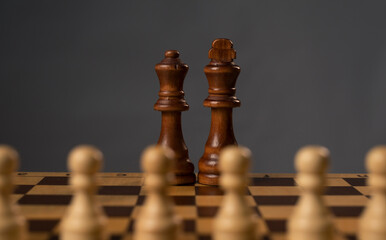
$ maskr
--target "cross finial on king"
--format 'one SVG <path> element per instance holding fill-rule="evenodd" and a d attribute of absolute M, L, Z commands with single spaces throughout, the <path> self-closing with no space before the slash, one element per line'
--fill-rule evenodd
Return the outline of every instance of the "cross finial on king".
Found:
<path fill-rule="evenodd" d="M 215 39 L 212 43 L 212 48 L 210 49 L 208 54 L 209 58 L 215 61 L 224 62 L 232 62 L 236 57 L 236 52 L 233 48 L 233 43 L 231 40 L 223 38 L 218 38 L 220 39 Z"/>

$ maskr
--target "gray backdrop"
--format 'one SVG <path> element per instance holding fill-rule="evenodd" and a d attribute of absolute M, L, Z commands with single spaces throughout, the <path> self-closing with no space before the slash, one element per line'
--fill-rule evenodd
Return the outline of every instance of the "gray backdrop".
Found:
<path fill-rule="evenodd" d="M 237 83 L 237 94 L 243 105 L 234 110 L 234 128 L 237 141 L 253 150 L 253 172 L 293 172 L 293 155 L 304 144 L 323 144 L 332 151 L 332 172 L 364 172 L 363 157 L 370 147 L 386 142 L 386 1 L 143 1 L 0 1 L 0 142 L 10 144 L 18 149 L 22 158 L 22 171 L 65 171 L 67 153 L 75 144 L 88 143 L 98 146 L 105 154 L 105 171 L 139 171 L 139 156 L 144 147 L 157 141 L 160 129 L 160 113 L 153 110 L 159 87 L 153 66 L 162 59 L 165 49 L 176 49 L 180 51 L 182 60 L 190 66 L 185 82 L 186 99 L 191 108 L 183 114 L 183 132 L 195 166 L 203 151 L 210 126 L 210 110 L 201 104 L 207 95 L 207 82 L 202 69 L 209 61 L 206 55 L 213 39 L 221 37 L 232 38 L 238 57 L 235 61 L 242 70 Z"/>

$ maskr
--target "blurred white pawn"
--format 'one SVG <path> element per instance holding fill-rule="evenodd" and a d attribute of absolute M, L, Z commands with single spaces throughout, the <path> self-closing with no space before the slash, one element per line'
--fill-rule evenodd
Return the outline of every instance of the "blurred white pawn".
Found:
<path fill-rule="evenodd" d="M 170 184 L 172 175 L 170 171 L 172 166 L 173 152 L 169 149 L 159 146 L 150 146 L 144 150 L 141 159 L 142 168 L 145 174 L 145 186 L 147 190 L 146 200 L 135 223 L 134 238 L 136 240 L 172 240 L 176 239 L 177 232 L 178 220 L 175 216 L 173 210 L 173 205 L 166 193 L 167 186 Z"/>
<path fill-rule="evenodd" d="M 368 153 L 366 157 L 366 167 L 369 173 L 368 184 L 371 189 L 372 193 L 371 198 L 368 202 L 366 207 L 360 219 L 359 224 L 360 227 L 359 232 L 359 238 L 362 240 L 386 240 L 386 146 L 378 146 L 371 149 Z"/>
<path fill-rule="evenodd" d="M 244 147 L 230 146 L 223 149 L 220 154 L 219 161 L 219 169 L 221 173 L 219 181 L 220 185 L 224 190 L 225 194 L 218 213 L 214 219 L 213 232 L 214 240 L 251 240 L 256 238 L 256 232 L 257 223 L 244 197 L 246 191 L 248 178 L 247 175 L 250 163 L 251 154 L 250 150 Z"/>
<path fill-rule="evenodd" d="M 322 197 L 325 184 L 325 176 L 329 163 L 330 156 L 328 149 L 321 146 L 307 146 L 300 149 L 295 156 L 295 166 L 298 172 L 296 179 L 302 193 L 293 213 L 288 222 L 288 240 L 328 240 L 333 238 L 333 229 L 332 216 L 324 204 Z"/>
<path fill-rule="evenodd" d="M 0 145 L 0 240 L 22 240 L 26 239 L 26 223 L 24 217 L 22 217 L 16 205 L 12 203 L 11 197 L 14 187 L 13 182 L 13 178 L 12 174 L 17 170 L 19 163 L 19 156 L 17 152 L 12 147 L 5 145 Z"/>
<path fill-rule="evenodd" d="M 60 238 L 63 240 L 99 240 L 106 239 L 105 231 L 104 231 L 106 219 L 101 208 L 95 201 L 95 194 L 97 189 L 96 180 L 96 173 L 100 170 L 103 159 L 103 154 L 95 147 L 87 145 L 82 145 L 74 148 L 70 153 L 68 159 L 68 166 L 71 172 L 70 184 L 75 191 L 70 205 L 65 215 L 62 220 L 60 228 L 61 229 Z"/>

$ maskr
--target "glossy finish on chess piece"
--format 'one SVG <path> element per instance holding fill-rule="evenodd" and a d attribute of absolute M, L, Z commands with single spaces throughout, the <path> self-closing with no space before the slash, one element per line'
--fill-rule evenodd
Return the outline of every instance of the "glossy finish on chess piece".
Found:
<path fill-rule="evenodd" d="M 219 172 L 218 167 L 218 160 L 221 149 L 229 145 L 237 145 L 233 130 L 232 115 L 232 108 L 240 106 L 240 102 L 235 95 L 235 86 L 237 78 L 240 72 L 240 67 L 236 65 L 233 61 L 236 57 L 236 53 L 233 47 L 233 43 L 227 39 L 215 39 L 212 44 L 212 49 L 209 50 L 209 57 L 212 61 L 203 69 L 208 80 L 209 86 L 208 91 L 209 95 L 204 102 L 204 106 L 211 108 L 211 129 L 205 146 L 205 150 L 203 155 L 199 161 L 199 165 L 198 182 L 203 184 L 212 185 L 218 185 Z"/>
<path fill-rule="evenodd" d="M 172 169 L 172 171 L 175 175 L 173 185 L 194 184 L 196 180 L 196 177 L 194 173 L 194 166 L 189 158 L 188 149 L 184 141 L 181 125 L 181 112 L 190 109 L 184 98 L 183 83 L 189 67 L 179 59 L 179 52 L 174 50 L 165 51 L 165 58 L 160 63 L 155 66 L 155 69 L 159 79 L 160 85 L 159 98 L 154 107 L 154 109 L 162 112 L 162 121 L 160 137 L 159 136 L 158 144 L 169 148 L 174 151 L 175 159 Z"/>

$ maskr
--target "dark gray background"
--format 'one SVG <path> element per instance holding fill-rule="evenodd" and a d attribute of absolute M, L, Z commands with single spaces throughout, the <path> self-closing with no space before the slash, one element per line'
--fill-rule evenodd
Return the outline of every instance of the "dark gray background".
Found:
<path fill-rule="evenodd" d="M 105 171 L 139 171 L 139 156 L 144 147 L 157 141 L 160 129 L 160 113 L 153 110 L 159 87 L 153 66 L 162 59 L 165 49 L 176 49 L 180 51 L 182 60 L 191 67 L 185 80 L 186 99 L 191 108 L 183 114 L 183 132 L 195 166 L 203 151 L 210 126 L 210 110 L 201 105 L 207 94 L 207 82 L 202 69 L 209 61 L 207 54 L 213 39 L 221 37 L 232 38 L 238 57 L 235 61 L 242 69 L 237 84 L 237 94 L 243 105 L 234 110 L 234 128 L 237 141 L 253 150 L 253 172 L 293 172 L 293 154 L 304 144 L 323 144 L 332 151 L 332 172 L 364 172 L 363 159 L 366 152 L 374 145 L 386 142 L 386 1 L 140 1 L 0 1 L 0 142 L 14 145 L 22 155 L 22 171 L 66 171 L 66 155 L 75 144 L 88 143 L 98 146 L 105 154 Z"/>

